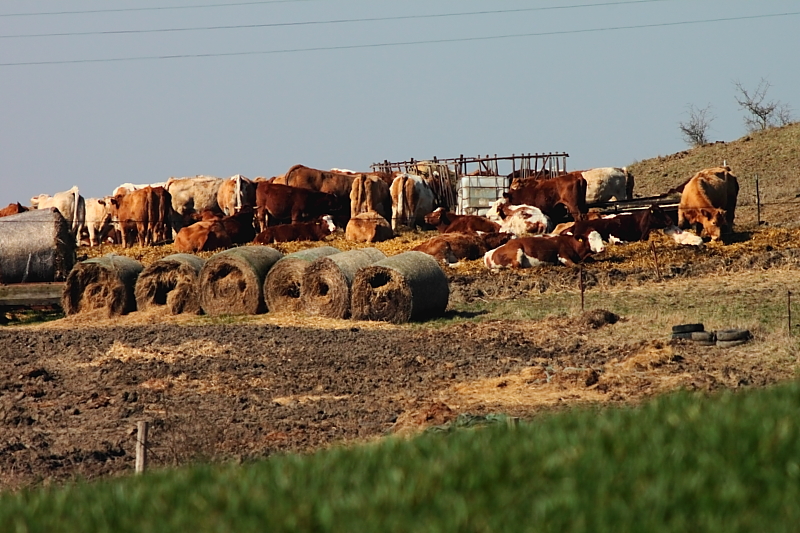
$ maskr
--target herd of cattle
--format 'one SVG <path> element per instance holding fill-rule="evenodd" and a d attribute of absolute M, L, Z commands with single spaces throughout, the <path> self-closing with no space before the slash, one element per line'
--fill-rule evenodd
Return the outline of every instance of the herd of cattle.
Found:
<path fill-rule="evenodd" d="M 739 185 L 729 166 L 703 169 L 674 191 L 681 193 L 677 224 L 656 205 L 640 211 L 604 217 L 588 210 L 590 204 L 633 199 L 634 177 L 624 168 L 602 168 L 551 175 L 511 179 L 509 189 L 484 216 L 455 214 L 447 210 L 431 181 L 439 175 L 349 171 L 337 169 L 326 171 L 295 165 L 285 175 L 251 180 L 240 175 L 225 179 L 210 177 L 171 178 L 166 182 L 141 185 L 127 183 L 115 188 L 109 197 L 83 199 L 77 187 L 51 196 L 44 194 L 31 198 L 30 209 L 17 203 L 0 210 L 0 217 L 31 209 L 56 208 L 67 221 L 79 244 L 94 246 L 104 243 L 153 245 L 173 240 L 176 251 L 191 252 L 221 249 L 252 242 L 259 244 L 300 240 L 321 240 L 341 227 L 349 241 L 376 242 L 393 238 L 400 226 L 435 228 L 441 233 L 415 248 L 451 265 L 462 259 L 483 259 L 488 268 L 525 267 L 543 263 L 574 264 L 604 249 L 604 241 L 613 243 L 646 240 L 652 230 L 664 230 L 680 244 L 701 245 L 704 235 L 715 241 L 732 229 Z M 692 228 L 697 234 L 682 231 Z"/>

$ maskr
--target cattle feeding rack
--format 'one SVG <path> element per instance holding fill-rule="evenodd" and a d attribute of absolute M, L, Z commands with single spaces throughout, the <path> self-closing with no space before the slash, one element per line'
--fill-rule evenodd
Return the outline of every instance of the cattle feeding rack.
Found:
<path fill-rule="evenodd" d="M 511 181 L 515 176 L 520 178 L 558 175 L 567 172 L 567 159 L 570 155 L 563 152 L 551 153 L 527 153 L 504 156 L 491 155 L 472 157 L 461 155 L 456 158 L 421 160 L 412 159 L 405 161 L 376 163 L 371 166 L 373 171 L 390 172 L 407 172 L 425 176 L 429 183 L 433 179 L 432 186 L 439 205 L 460 214 L 485 214 L 491 204 L 507 192 Z"/>

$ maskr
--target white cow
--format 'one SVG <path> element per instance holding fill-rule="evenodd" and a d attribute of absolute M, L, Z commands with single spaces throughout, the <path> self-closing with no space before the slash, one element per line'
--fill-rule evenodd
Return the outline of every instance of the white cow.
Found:
<path fill-rule="evenodd" d="M 91 247 L 97 246 L 110 232 L 113 228 L 112 219 L 112 212 L 110 200 L 111 197 L 103 198 L 90 198 L 85 200 L 85 223 L 89 238 L 89 242 Z"/>
<path fill-rule="evenodd" d="M 404 173 L 395 178 L 390 187 L 390 192 L 392 200 L 392 230 L 396 231 L 398 225 L 402 224 L 414 229 L 424 220 L 424 216 L 432 212 L 434 208 L 434 194 L 430 187 L 421 176 Z"/>
<path fill-rule="evenodd" d="M 52 196 L 45 194 L 41 194 L 31 198 L 31 207 L 37 209 L 56 208 L 67 222 L 71 233 L 75 238 L 77 243 L 80 244 L 80 238 L 85 222 L 85 202 L 83 198 L 80 194 L 77 186 L 73 186 L 70 190 L 57 193 Z"/>
<path fill-rule="evenodd" d="M 224 180 L 220 178 L 207 176 L 198 176 L 186 178 L 170 178 L 164 187 L 171 194 L 172 210 L 172 226 L 174 234 L 187 224 L 187 217 L 193 214 L 199 214 L 206 210 L 221 212 L 217 198 L 219 190 Z"/>
<path fill-rule="evenodd" d="M 511 205 L 507 198 L 501 198 L 491 204 L 490 208 L 485 217 L 501 225 L 499 232 L 511 233 L 518 236 L 528 233 L 537 234 L 545 234 L 553 230 L 553 221 L 538 208 L 534 206 L 524 205 Z"/>
<path fill-rule="evenodd" d="M 634 180 L 633 175 L 626 168 L 606 167 L 583 171 L 582 174 L 587 183 L 586 198 L 586 203 L 590 204 L 608 202 L 613 198 L 619 201 L 632 199 Z"/>

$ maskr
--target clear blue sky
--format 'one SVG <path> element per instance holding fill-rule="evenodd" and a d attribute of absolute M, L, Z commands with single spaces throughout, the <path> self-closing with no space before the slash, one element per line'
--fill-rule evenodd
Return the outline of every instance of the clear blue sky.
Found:
<path fill-rule="evenodd" d="M 767 98 L 789 104 L 800 116 L 799 15 L 747 18 L 800 12 L 800 0 L 655 0 L 637 2 L 482 0 L 293 0 L 255 2 L 216 0 L 2 0 L 0 12 L 0 205 L 78 186 L 85 197 L 107 195 L 119 184 L 163 181 L 171 176 L 244 174 L 249 177 L 280 175 L 294 164 L 366 170 L 377 161 L 531 152 L 567 152 L 569 169 L 622 165 L 686 149 L 677 125 L 687 118 L 687 105 L 712 106 L 711 139 L 730 141 L 746 133 L 735 98 L 734 80 L 754 89 L 763 77 L 772 85 Z M 238 25 L 234 28 L 163 32 L 153 30 Z M 206 54 L 210 57 L 153 58 Z M 13 37 L 58 33 L 62 36 Z"/>

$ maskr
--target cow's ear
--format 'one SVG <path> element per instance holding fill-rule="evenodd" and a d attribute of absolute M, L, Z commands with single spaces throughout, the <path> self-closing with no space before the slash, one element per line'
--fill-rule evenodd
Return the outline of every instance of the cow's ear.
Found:
<path fill-rule="evenodd" d="M 712 214 L 709 210 L 705 209 L 701 209 L 700 212 L 702 216 L 708 219 L 710 219 L 712 218 Z"/>
<path fill-rule="evenodd" d="M 99 205 L 101 205 L 105 206 L 106 204 L 104 199 L 99 199 L 98 202 Z"/>

